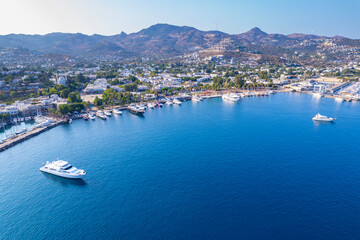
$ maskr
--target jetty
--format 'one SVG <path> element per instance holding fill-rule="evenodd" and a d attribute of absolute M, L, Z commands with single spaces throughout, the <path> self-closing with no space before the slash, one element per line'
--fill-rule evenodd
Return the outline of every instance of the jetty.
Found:
<path fill-rule="evenodd" d="M 9 148 L 27 140 L 42 133 L 51 129 L 57 126 L 66 123 L 64 122 L 66 121 L 62 120 L 60 121 L 59 121 L 52 123 L 48 126 L 38 128 L 34 128 L 22 134 L 17 135 L 14 137 L 10 139 L 5 140 L 4 142 L 0 143 L 0 152 L 4 151 Z"/>

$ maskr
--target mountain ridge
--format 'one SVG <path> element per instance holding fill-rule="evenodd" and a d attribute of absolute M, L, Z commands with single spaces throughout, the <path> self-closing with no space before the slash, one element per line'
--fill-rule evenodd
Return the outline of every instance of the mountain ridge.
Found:
<path fill-rule="evenodd" d="M 18 47 L 25 48 L 45 54 L 49 53 L 68 54 L 78 56 L 114 55 L 163 56 L 175 56 L 213 48 L 217 46 L 233 45 L 240 46 L 250 46 L 257 45 L 273 47 L 288 47 L 307 41 L 322 39 L 333 39 L 357 46 L 360 42 L 360 40 L 347 38 L 341 36 L 327 37 L 310 34 L 296 33 L 286 35 L 282 34 L 269 34 L 263 31 L 259 28 L 255 27 L 244 33 L 236 34 L 230 34 L 219 31 L 204 31 L 188 26 L 179 26 L 163 23 L 159 23 L 130 34 L 123 32 L 109 36 L 98 34 L 89 35 L 81 33 L 67 33 L 55 32 L 43 35 L 37 34 L 14 34 L 0 35 L 0 47 Z"/>

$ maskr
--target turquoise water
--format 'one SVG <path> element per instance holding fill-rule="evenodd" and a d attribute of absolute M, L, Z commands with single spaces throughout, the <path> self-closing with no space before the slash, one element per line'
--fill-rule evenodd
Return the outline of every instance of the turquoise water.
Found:
<path fill-rule="evenodd" d="M 237 103 L 226 103 L 219 99 L 206 100 L 200 103 L 186 102 L 181 106 L 166 106 L 161 109 L 148 110 L 143 119 L 126 112 L 121 116 L 105 120 L 88 121 L 78 120 L 69 125 L 60 126 L 20 144 L 0 154 L 0 239 L 262 239 L 358 239 L 360 235 L 360 152 L 359 144 L 360 114 L 360 103 L 337 103 L 330 99 L 314 99 L 311 95 L 289 94 L 284 93 L 267 97 L 243 99 Z M 73 165 L 86 170 L 87 176 L 81 181 L 64 179 L 39 172 L 42 162 L 53 160 L 57 157 L 70 161 Z M 315 124 L 311 119 L 317 112 L 338 118 L 335 124 Z"/>

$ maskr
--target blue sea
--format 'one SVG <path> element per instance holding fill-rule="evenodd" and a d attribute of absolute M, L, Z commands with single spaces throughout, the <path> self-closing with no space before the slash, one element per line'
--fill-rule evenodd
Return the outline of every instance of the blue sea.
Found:
<path fill-rule="evenodd" d="M 165 106 L 160 109 L 148 109 L 143 118 L 124 112 L 123 116 L 114 116 L 106 120 L 97 119 L 93 121 L 76 120 L 71 124 L 59 126 L 20 144 L 0 154 L 0 239 L 259 239 L 360 239 L 360 103 L 338 103 L 331 99 L 315 99 L 312 95 L 291 93 L 280 93 L 272 96 L 247 98 L 235 103 L 224 102 L 220 99 L 209 99 L 202 102 L 185 102 L 180 106 Z M 43 162 L 54 160 L 58 157 L 68 161 L 75 166 L 86 170 L 87 174 L 83 180 L 67 180 L 38 171 Z M 334 124 L 315 124 L 311 118 L 318 113 L 338 118 Z"/>

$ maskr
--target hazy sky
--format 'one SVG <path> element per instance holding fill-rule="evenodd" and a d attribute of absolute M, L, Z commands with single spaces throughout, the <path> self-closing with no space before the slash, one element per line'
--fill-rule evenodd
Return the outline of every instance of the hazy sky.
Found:
<path fill-rule="evenodd" d="M 132 33 L 157 23 L 166 23 L 183 26 L 192 26 L 202 30 L 218 30 L 229 33 L 239 33 L 244 32 L 256 26 L 269 33 L 279 33 L 288 34 L 296 32 L 307 33 L 330 36 L 341 35 L 353 38 L 360 38 L 360 0 L 65 0 L 64 0 L 0 0 L 0 34 L 19 33 L 42 34 L 53 32 L 79 32 L 87 34 L 97 33 L 107 35 L 117 34 L 121 32 Z"/>

